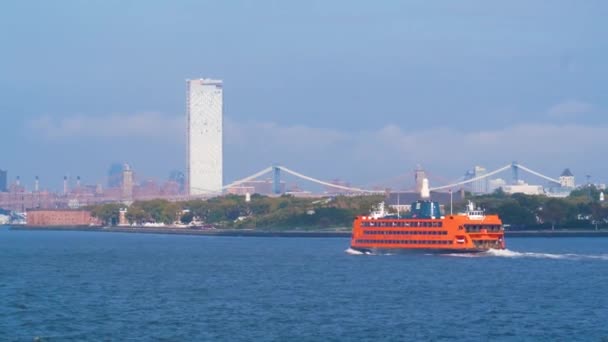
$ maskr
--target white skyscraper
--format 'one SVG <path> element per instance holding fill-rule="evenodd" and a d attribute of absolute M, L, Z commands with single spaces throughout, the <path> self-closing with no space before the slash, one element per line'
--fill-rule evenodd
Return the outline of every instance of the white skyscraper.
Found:
<path fill-rule="evenodd" d="M 213 192 L 221 192 L 223 184 L 223 92 L 221 80 L 203 79 L 187 80 L 188 92 L 187 109 L 188 113 L 187 166 L 188 191 L 191 196 Z"/>
<path fill-rule="evenodd" d="M 483 194 L 487 193 L 488 183 L 487 178 L 483 178 L 485 179 L 480 179 L 473 182 L 472 183 L 472 193 L 475 194 Z M 479 166 L 475 166 L 473 170 L 473 178 L 475 178 L 480 177 L 486 174 L 487 172 L 485 168 Z"/>

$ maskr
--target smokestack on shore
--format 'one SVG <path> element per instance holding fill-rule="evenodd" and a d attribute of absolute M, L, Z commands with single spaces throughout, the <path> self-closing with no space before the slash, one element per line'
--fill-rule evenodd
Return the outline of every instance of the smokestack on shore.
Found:
<path fill-rule="evenodd" d="M 63 191 L 64 195 L 67 195 L 68 193 L 68 177 L 66 176 L 64 176 L 63 187 Z"/>
<path fill-rule="evenodd" d="M 39 178 L 40 177 L 36 176 L 35 177 L 34 192 L 39 192 Z"/>

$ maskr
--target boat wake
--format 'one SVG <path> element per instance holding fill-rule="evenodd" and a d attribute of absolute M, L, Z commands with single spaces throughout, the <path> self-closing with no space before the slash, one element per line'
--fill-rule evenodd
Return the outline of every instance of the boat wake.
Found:
<path fill-rule="evenodd" d="M 491 249 L 485 252 L 473 253 L 453 253 L 441 254 L 425 253 L 425 255 L 431 256 L 436 255 L 452 257 L 469 258 L 491 257 L 504 258 L 527 258 L 544 259 L 567 260 L 597 260 L 608 261 L 608 254 L 580 254 L 566 253 L 562 254 L 530 252 L 520 252 L 507 249 L 503 250 L 495 249 Z M 394 255 L 389 253 L 375 253 L 371 251 L 362 251 L 351 248 L 347 248 L 344 252 L 350 255 Z"/>
<path fill-rule="evenodd" d="M 443 254 L 449 256 L 463 257 L 467 258 L 484 257 L 520 258 L 552 259 L 559 260 L 603 260 L 608 261 L 608 254 L 580 254 L 566 253 L 562 254 L 529 252 L 519 252 L 506 249 L 504 250 L 492 249 L 485 252 L 470 254 Z"/>
<path fill-rule="evenodd" d="M 349 248 L 345 250 L 345 253 L 352 255 L 393 255 L 389 253 L 378 253 L 371 251 L 361 251 L 356 249 L 350 248 Z"/>
<path fill-rule="evenodd" d="M 363 255 L 366 254 L 361 251 L 350 248 L 349 248 L 345 250 L 345 253 L 352 255 Z"/>

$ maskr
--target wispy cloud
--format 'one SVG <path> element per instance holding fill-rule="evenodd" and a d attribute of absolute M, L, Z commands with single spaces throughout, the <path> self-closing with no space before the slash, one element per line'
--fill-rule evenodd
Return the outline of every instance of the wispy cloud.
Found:
<path fill-rule="evenodd" d="M 184 134 L 179 134 L 185 131 L 184 117 L 170 116 L 152 112 L 142 112 L 133 114 L 116 114 L 104 116 L 87 116 L 81 115 L 58 118 L 47 116 L 43 116 L 30 120 L 25 124 L 28 131 L 38 136 L 51 140 L 65 140 L 85 138 L 97 138 L 101 139 L 112 138 L 158 139 L 167 138 L 183 140 Z"/>
<path fill-rule="evenodd" d="M 576 118 L 581 116 L 590 112 L 594 109 L 593 105 L 585 102 L 574 100 L 569 100 L 557 104 L 548 109 L 547 115 L 551 118 L 558 119 L 567 119 Z"/>
<path fill-rule="evenodd" d="M 553 123 L 519 124 L 498 129 L 472 130 L 466 131 L 447 127 L 427 128 L 400 126 L 392 124 L 373 129 L 347 130 L 301 125 L 284 125 L 273 122 L 240 122 L 226 117 L 225 122 L 225 155 L 227 178 L 239 178 L 274 163 L 279 163 L 305 173 L 322 178 L 351 177 L 354 182 L 365 183 L 407 172 L 419 164 L 439 175 L 455 178 L 476 164 L 490 168 L 502 166 L 514 160 L 556 176 L 564 168 L 582 164 L 589 165 L 595 162 L 595 156 L 602 155 L 608 148 L 608 139 L 601 139 L 608 130 L 608 126 L 575 124 Z M 104 117 L 92 117 L 78 116 L 60 119 L 42 117 L 28 122 L 28 127 L 33 133 L 50 141 L 82 142 L 85 137 L 108 142 L 125 138 L 159 144 L 169 142 L 179 151 L 185 145 L 185 121 L 183 116 L 171 116 L 154 113 L 139 113 L 131 115 L 112 115 Z M 128 154 L 138 155 L 143 153 L 128 148 L 143 148 L 140 143 L 139 147 L 125 147 L 124 158 L 128 159 Z M 155 161 L 158 156 L 150 155 Z"/>
<path fill-rule="evenodd" d="M 572 124 L 523 124 L 491 130 L 465 131 L 449 128 L 433 128 L 421 130 L 389 125 L 373 130 L 347 131 L 301 126 L 294 127 L 277 125 L 245 125 L 233 122 L 233 126 L 238 128 L 239 135 L 237 140 L 228 129 L 226 137 L 227 151 L 238 154 L 240 163 L 247 165 L 258 162 L 261 167 L 276 161 L 295 168 L 302 168 L 323 177 L 336 177 L 340 175 L 352 175 L 365 182 L 391 175 L 403 174 L 420 164 L 438 174 L 448 177 L 458 176 L 474 165 L 481 165 L 490 168 L 503 166 L 514 160 L 556 176 L 563 168 L 583 164 L 588 165 L 594 162 L 593 155 L 599 155 L 608 148 L 608 140 L 599 139 L 608 130 L 608 126 L 592 126 Z M 295 131 L 299 134 L 284 134 Z"/>

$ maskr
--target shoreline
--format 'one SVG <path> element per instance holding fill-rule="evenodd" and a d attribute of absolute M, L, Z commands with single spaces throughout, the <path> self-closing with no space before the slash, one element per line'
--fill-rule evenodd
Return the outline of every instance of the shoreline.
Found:
<path fill-rule="evenodd" d="M 350 230 L 336 230 L 332 231 L 328 230 L 324 231 L 320 230 L 302 231 L 293 230 L 285 231 L 257 230 L 212 229 L 206 230 L 198 230 L 182 228 L 119 227 L 90 227 L 86 226 L 70 227 L 45 227 L 23 226 L 8 226 L 8 230 L 23 231 L 72 231 L 95 232 L 125 233 L 156 234 L 183 235 L 216 236 L 249 237 L 305 237 L 324 238 L 328 237 L 337 238 L 348 238 L 352 235 Z M 530 231 L 505 231 L 505 237 L 608 237 L 608 230 L 550 230 L 546 231 L 532 230 Z"/>

